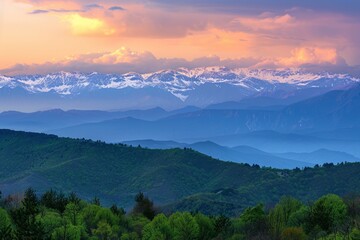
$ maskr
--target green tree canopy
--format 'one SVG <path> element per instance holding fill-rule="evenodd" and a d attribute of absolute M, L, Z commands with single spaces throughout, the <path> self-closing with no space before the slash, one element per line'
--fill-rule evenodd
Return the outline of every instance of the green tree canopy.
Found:
<path fill-rule="evenodd" d="M 10 217 L 5 209 L 0 208 L 0 240 L 2 240 L 11 239 L 13 236 L 13 232 L 12 225 Z"/>
<path fill-rule="evenodd" d="M 173 233 L 173 239 L 176 240 L 193 240 L 198 239 L 199 233 L 199 227 L 195 219 L 190 213 L 186 212 L 182 213 L 178 212 L 173 214 L 172 214 L 169 219 L 170 221 L 170 225 L 172 229 Z"/>
<path fill-rule="evenodd" d="M 347 207 L 342 199 L 338 196 L 334 194 L 329 194 L 322 197 L 315 202 L 311 209 L 309 222 L 312 227 L 319 226 L 323 230 L 327 232 L 336 231 L 339 226 L 343 223 L 346 217 L 347 213 Z"/>
<path fill-rule="evenodd" d="M 159 214 L 148 224 L 144 227 L 143 234 L 143 239 L 146 240 L 171 240 L 172 238 L 172 231 L 169 220 L 168 219 L 164 214 Z"/>

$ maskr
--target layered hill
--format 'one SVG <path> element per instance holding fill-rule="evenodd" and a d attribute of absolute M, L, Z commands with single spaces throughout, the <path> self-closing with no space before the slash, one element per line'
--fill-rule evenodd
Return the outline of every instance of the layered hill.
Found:
<path fill-rule="evenodd" d="M 221 206 L 218 210 L 225 208 L 227 214 L 234 214 L 238 210 L 260 201 L 267 203 L 275 202 L 283 195 L 291 195 L 305 201 L 314 199 L 326 193 L 336 193 L 341 195 L 351 192 L 360 191 L 359 183 L 360 163 L 336 165 L 331 165 L 321 168 L 298 170 L 281 170 L 262 168 L 254 166 L 219 161 L 189 149 L 150 150 L 138 147 L 130 147 L 120 144 L 107 144 L 99 142 L 61 138 L 50 135 L 0 130 L 0 188 L 5 194 L 19 192 L 30 186 L 42 191 L 49 188 L 55 188 L 66 192 L 73 191 L 77 192 L 83 197 L 88 199 L 97 196 L 104 200 L 104 204 L 117 203 L 127 208 L 132 204 L 134 195 L 139 191 L 143 191 L 153 199 L 159 205 L 168 205 L 167 209 L 180 209 L 201 210 L 205 212 L 217 206 Z M 189 205 L 189 201 L 197 203 Z M 231 206 L 231 212 L 226 206 Z"/>
<path fill-rule="evenodd" d="M 116 111 L 104 111 L 54 110 L 29 113 L 24 113 L 12 111 L 0 113 L 0 128 L 51 133 L 64 137 L 85 138 L 115 143 L 126 141 L 137 141 L 143 139 L 153 139 L 159 148 L 169 148 L 161 146 L 160 141 L 174 141 L 186 143 L 185 145 L 172 144 L 168 146 L 182 147 L 187 146 L 219 159 L 282 168 L 288 168 L 310 166 L 328 161 L 334 162 L 353 161 L 360 157 L 359 140 L 360 126 L 360 88 L 358 85 L 346 90 L 336 90 L 299 102 L 278 108 L 244 108 L 236 109 L 228 108 L 229 104 L 213 106 L 205 109 L 200 109 L 196 107 L 188 107 L 172 111 L 167 111 L 161 108 L 142 110 Z M 252 154 L 228 148 L 245 145 L 271 154 Z M 289 152 L 302 153 L 309 153 L 309 156 L 302 155 L 307 161 L 293 155 L 282 156 L 272 154 Z M 329 153 L 317 152 L 321 149 L 332 150 L 336 158 L 328 158 Z M 203 142 L 192 147 L 188 144 Z M 217 144 L 210 146 L 209 141 Z"/>
<path fill-rule="evenodd" d="M 87 123 L 94 123 L 109 120 L 129 117 L 147 121 L 156 120 L 174 115 L 200 110 L 195 107 L 187 107 L 171 111 L 167 111 L 161 108 L 155 108 L 140 110 L 116 111 L 85 110 L 71 110 L 65 111 L 60 109 L 32 112 L 28 113 L 15 111 L 7 111 L 0 113 L 0 128 L 17 130 L 41 132 Z"/>
<path fill-rule="evenodd" d="M 153 149 L 188 148 L 190 148 L 217 159 L 230 161 L 240 163 L 246 163 L 251 165 L 256 164 L 265 167 L 271 167 L 281 169 L 290 169 L 306 167 L 312 167 L 318 164 L 330 163 L 353 162 L 359 162 L 360 159 L 350 154 L 339 151 L 333 151 L 325 149 L 319 149 L 319 150 L 306 153 L 296 153 L 292 152 L 284 153 L 272 153 L 259 150 L 253 147 L 245 146 L 244 145 L 233 147 L 227 147 L 219 145 L 210 141 L 198 142 L 190 144 L 180 143 L 172 141 L 137 140 L 133 141 L 123 142 L 128 145 L 145 147 Z"/>
<path fill-rule="evenodd" d="M 360 115 L 358 110 L 360 107 L 360 85 L 346 90 L 342 90 L 334 91 L 293 104 L 278 110 L 248 109 L 205 109 L 174 115 L 154 121 L 147 121 L 131 118 L 114 119 L 107 121 L 95 123 L 84 124 L 54 131 L 53 132 L 62 136 L 79 137 L 84 137 L 109 141 L 118 141 L 144 139 L 171 140 L 176 140 L 188 138 L 208 138 L 212 137 L 248 133 L 258 131 L 274 131 L 286 133 L 306 133 L 320 131 L 333 131 L 339 128 L 360 129 Z"/>

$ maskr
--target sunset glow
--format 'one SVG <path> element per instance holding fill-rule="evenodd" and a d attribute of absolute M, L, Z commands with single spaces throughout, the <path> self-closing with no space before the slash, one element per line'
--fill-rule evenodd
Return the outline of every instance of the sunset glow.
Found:
<path fill-rule="evenodd" d="M 82 16 L 78 14 L 70 14 L 72 15 L 65 16 L 64 19 L 66 21 L 70 24 L 72 32 L 75 35 L 89 35 L 89 36 L 98 34 L 108 36 L 106 35 L 111 35 L 115 33 L 115 30 L 107 27 L 104 23 L 104 22 L 98 19 L 87 18 Z"/>
<path fill-rule="evenodd" d="M 83 70 L 79 64 L 75 67 L 74 63 L 94 64 L 94 69 L 101 71 L 99 65 L 129 63 L 136 60 L 140 71 L 144 56 L 152 56 L 154 61 L 165 59 L 171 60 L 180 59 L 187 61 L 189 66 L 195 59 L 202 59 L 204 65 L 220 64 L 227 60 L 237 61 L 240 67 L 297 67 L 308 64 L 349 67 L 360 64 L 359 30 L 360 24 L 355 10 L 359 8 L 359 3 L 354 3 L 351 8 L 346 8 L 344 1 L 334 1 L 330 4 L 320 4 L 325 2 L 310 3 L 296 0 L 292 4 L 275 1 L 271 4 L 252 4 L 245 1 L 200 1 L 179 3 L 174 1 L 118 1 L 110 0 L 95 2 L 76 0 L 3 0 L 0 6 L 0 65 L 1 73 L 10 75 L 26 73 L 49 72 L 60 66 L 65 70 Z M 119 49 L 126 49 L 126 56 L 119 57 Z M 96 58 L 90 59 L 94 53 Z M 215 63 L 214 57 L 218 59 Z"/>

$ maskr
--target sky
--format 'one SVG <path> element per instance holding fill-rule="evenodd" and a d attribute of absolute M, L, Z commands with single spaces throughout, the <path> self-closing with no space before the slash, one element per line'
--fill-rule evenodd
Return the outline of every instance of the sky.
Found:
<path fill-rule="evenodd" d="M 43 74 L 60 71 L 122 73 L 134 71 L 143 73 L 182 67 L 192 68 L 219 65 L 231 67 L 266 68 L 303 68 L 319 71 L 329 71 L 359 73 L 360 53 L 360 1 L 355 0 L 235 0 L 121 0 L 0 0 L 0 74 L 10 75 L 29 74 Z"/>

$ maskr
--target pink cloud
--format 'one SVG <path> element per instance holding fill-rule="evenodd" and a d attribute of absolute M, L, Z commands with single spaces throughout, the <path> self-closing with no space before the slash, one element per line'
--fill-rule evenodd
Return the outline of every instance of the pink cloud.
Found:
<path fill-rule="evenodd" d="M 176 69 L 182 67 L 190 68 L 216 66 L 225 66 L 231 68 L 263 68 L 272 69 L 288 67 L 298 67 L 303 68 L 309 64 L 309 69 L 318 70 L 324 66 L 331 70 L 332 68 L 338 71 L 349 68 L 334 49 L 302 47 L 293 50 L 290 56 L 282 58 L 249 58 L 227 59 L 222 59 L 216 56 L 197 58 L 189 61 L 181 58 L 158 58 L 149 52 L 137 52 L 123 47 L 110 52 L 92 53 L 69 57 L 61 61 L 52 62 L 48 62 L 41 64 L 30 64 L 32 65 L 20 64 L 16 65 L 10 68 L 0 70 L 1 74 L 9 75 L 32 74 L 45 74 L 53 72 L 65 71 L 76 72 L 93 72 L 93 71 L 105 73 L 123 73 L 132 72 L 147 73 L 167 69 Z"/>
<path fill-rule="evenodd" d="M 271 31 L 279 29 L 281 29 L 289 27 L 294 26 L 295 22 L 295 18 L 289 14 L 287 12 L 286 14 L 272 17 L 260 17 L 262 16 L 254 17 L 239 17 L 234 19 L 230 24 L 230 26 L 231 24 L 236 32 L 237 26 L 243 27 L 248 29 L 250 31 Z M 246 29 L 242 30 L 246 31 Z"/>
<path fill-rule="evenodd" d="M 264 11 L 260 14 L 251 12 L 246 14 L 240 11 L 231 11 L 231 4 L 236 5 L 238 9 L 241 4 L 232 1 L 224 3 L 227 11 L 206 11 L 207 2 L 201 1 L 201 7 L 191 8 L 192 5 L 200 6 L 190 1 L 185 4 L 161 1 L 121 1 L 121 7 L 118 0 L 101 1 L 98 5 L 92 4 L 90 8 L 89 2 L 84 0 L 16 0 L 30 4 L 29 12 L 39 9 L 46 11 L 50 14 L 61 15 L 70 32 L 76 36 L 113 37 L 113 42 L 120 42 L 125 38 L 129 43 L 131 39 L 140 40 L 139 45 L 147 47 L 148 39 L 159 39 L 159 46 L 168 46 L 171 38 L 178 40 L 176 45 L 183 49 L 187 46 L 188 53 L 181 56 L 189 59 L 200 56 L 194 51 L 206 49 L 209 55 L 217 55 L 223 58 L 234 58 L 234 54 L 240 57 L 264 59 L 276 59 L 283 58 L 283 64 L 298 65 L 307 61 L 311 63 L 328 62 L 332 64 L 337 61 L 333 55 L 340 55 L 350 64 L 360 64 L 360 48 L 358 44 L 360 40 L 360 21 L 355 15 L 346 15 L 342 12 L 330 12 L 300 8 L 282 8 L 278 11 Z M 219 0 L 215 5 L 221 10 L 222 4 Z M 320 45 L 322 49 L 331 49 L 334 52 L 318 50 Z M 155 53 L 162 52 L 162 49 L 157 51 L 150 47 L 151 51 Z M 121 11 L 110 11 L 114 6 Z M 80 10 L 77 12 L 66 12 L 66 10 Z M 63 9 L 55 13 L 54 9 Z M 300 54 L 307 60 L 301 60 Z M 291 57 L 290 51 L 295 51 Z M 168 58 L 175 58 L 169 54 Z M 266 6 L 272 5 L 266 2 Z"/>
<path fill-rule="evenodd" d="M 288 66 L 297 66 L 305 64 L 318 64 L 327 63 L 336 65 L 338 62 L 340 57 L 339 57 L 336 49 L 330 48 L 308 47 L 300 47 L 302 48 L 297 48 L 291 51 L 291 56 L 289 57 L 280 59 L 279 62 L 281 65 Z"/>

